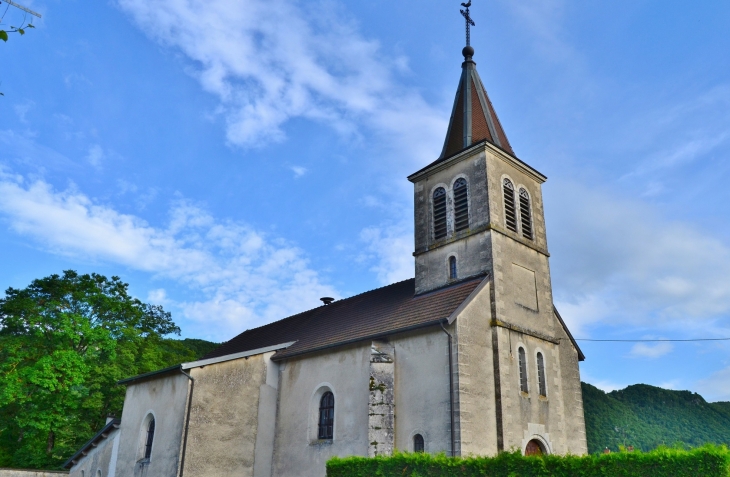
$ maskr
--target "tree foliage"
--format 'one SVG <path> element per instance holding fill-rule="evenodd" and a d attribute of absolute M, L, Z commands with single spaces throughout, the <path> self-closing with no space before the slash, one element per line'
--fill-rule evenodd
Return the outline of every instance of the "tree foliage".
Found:
<path fill-rule="evenodd" d="M 73 271 L 66 271 L 61 275 L 54 275 L 34 281 L 25 289 L 9 288 L 0 303 L 0 467 L 52 468 L 59 465 L 103 425 L 108 414 L 121 415 L 125 389 L 116 386 L 116 381 L 126 377 L 154 370 L 183 361 L 195 360 L 200 356 L 182 341 L 165 339 L 166 335 L 179 334 L 180 330 L 163 307 L 144 303 L 128 294 L 128 285 L 116 277 L 109 278 L 96 274 L 81 275 Z"/>
<path fill-rule="evenodd" d="M 687 391 L 675 391 L 642 384 L 630 386 L 623 390 L 606 393 L 586 383 L 582 383 L 587 438 L 589 452 L 593 453 L 600 452 L 607 447 L 615 452 L 621 446 L 630 446 L 647 451 L 661 445 L 682 445 L 688 447 L 696 447 L 707 443 L 730 444 L 730 403 L 708 403 L 701 395 Z"/>

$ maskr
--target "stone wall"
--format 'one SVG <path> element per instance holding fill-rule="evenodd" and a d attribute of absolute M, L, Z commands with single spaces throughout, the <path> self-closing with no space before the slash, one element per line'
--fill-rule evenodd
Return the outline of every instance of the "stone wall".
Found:
<path fill-rule="evenodd" d="M 369 389 L 370 393 L 369 404 L 369 434 L 368 438 L 369 446 L 368 456 L 373 457 L 379 455 L 391 455 L 394 449 L 394 407 L 395 403 L 394 392 L 394 355 L 395 349 L 393 345 L 383 342 L 373 342 L 371 348 Z"/>
<path fill-rule="evenodd" d="M 111 453 L 117 455 L 116 459 L 110 456 L 108 468 L 102 461 L 101 469 L 103 477 L 167 477 L 177 475 L 189 386 L 189 379 L 179 371 L 166 375 L 158 376 L 153 379 L 128 384 L 119 432 L 119 443 Z M 145 459 L 144 454 L 148 421 L 153 416 L 155 420 L 155 430 L 150 459 Z M 95 477 L 97 468 L 89 467 L 84 477 Z M 80 477 L 79 473 L 71 477 Z M 105 448 L 112 447 L 107 444 Z"/>
<path fill-rule="evenodd" d="M 266 361 L 263 354 L 252 356 L 191 369 L 191 374 L 195 379 L 190 415 L 188 441 L 183 474 L 187 477 L 227 477 L 232 476 L 253 477 L 259 419 L 259 402 L 261 387 L 266 381 L 267 373 Z"/>

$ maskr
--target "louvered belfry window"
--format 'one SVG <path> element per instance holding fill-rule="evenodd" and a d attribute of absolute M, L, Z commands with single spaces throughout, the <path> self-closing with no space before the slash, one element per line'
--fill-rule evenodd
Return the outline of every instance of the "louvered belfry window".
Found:
<path fill-rule="evenodd" d="M 503 184 L 503 192 L 505 212 L 505 217 L 506 227 L 513 232 L 517 232 L 517 217 L 514 193 L 514 187 L 512 183 L 509 179 L 504 179 Z"/>
<path fill-rule="evenodd" d="M 520 386 L 520 390 L 525 393 L 529 392 L 528 391 L 527 368 L 526 360 L 526 356 L 524 348 L 520 347 L 518 351 L 519 368 Z"/>
<path fill-rule="evenodd" d="M 527 238 L 531 240 L 533 237 L 532 224 L 530 208 L 530 200 L 528 192 L 522 187 L 519 192 L 520 208 L 520 216 L 521 220 L 522 232 L 523 237 Z"/>
<path fill-rule="evenodd" d="M 446 199 L 446 190 L 442 187 L 438 187 L 433 194 L 433 213 L 434 239 L 439 240 L 446 237 L 447 233 L 447 222 Z"/>
<path fill-rule="evenodd" d="M 454 184 L 453 190 L 454 194 L 454 216 L 455 232 L 465 230 L 469 228 L 469 216 L 468 193 L 467 181 L 463 178 L 459 178 Z"/>
<path fill-rule="evenodd" d="M 546 379 L 545 372 L 544 359 L 542 353 L 537 352 L 537 357 L 538 380 L 539 388 L 539 392 L 540 396 L 547 396 L 546 389 Z"/>
<path fill-rule="evenodd" d="M 333 440 L 334 411 L 334 396 L 332 392 L 326 392 L 322 397 L 320 401 L 318 438 L 322 439 Z"/>

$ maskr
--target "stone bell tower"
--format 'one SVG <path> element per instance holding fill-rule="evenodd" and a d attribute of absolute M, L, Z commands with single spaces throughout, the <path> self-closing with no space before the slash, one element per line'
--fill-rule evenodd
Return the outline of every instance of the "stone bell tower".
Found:
<path fill-rule="evenodd" d="M 494 265 L 494 233 L 509 239 L 510 245 L 547 256 L 544 221 L 540 186 L 547 178 L 517 158 L 508 140 L 478 73 L 473 59 L 474 49 L 468 46 L 463 49 L 464 61 L 448 129 L 440 157 L 435 162 L 408 177 L 415 186 L 415 233 L 416 293 L 423 293 L 459 280 L 492 272 Z"/>
<path fill-rule="evenodd" d="M 469 4 L 461 4 L 468 8 L 462 12 L 467 21 L 467 45 L 462 52 L 464 60 L 448 129 L 440 158 L 407 178 L 414 184 L 415 290 L 417 296 L 473 277 L 484 276 L 482 292 L 488 294 L 473 320 L 450 322 L 456 343 L 456 440 L 456 453 L 487 454 L 518 447 L 526 453 L 586 453 L 586 443 L 578 361 L 585 359 L 553 304 L 541 186 L 547 177 L 518 158 L 512 148 L 476 69 L 474 49 L 468 44 Z M 493 445 L 485 430 L 492 426 L 483 419 L 493 413 L 495 427 Z"/>

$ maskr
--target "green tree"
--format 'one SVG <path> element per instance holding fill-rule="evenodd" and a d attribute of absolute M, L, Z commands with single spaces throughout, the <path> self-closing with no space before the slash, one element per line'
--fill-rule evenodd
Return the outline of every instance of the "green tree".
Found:
<path fill-rule="evenodd" d="M 175 358 L 196 359 L 190 350 L 181 350 L 179 344 L 170 345 L 163 337 L 181 332 L 162 307 L 144 303 L 128 294 L 128 285 L 115 276 L 110 279 L 98 274 L 80 275 L 73 271 L 65 271 L 62 276 L 54 275 L 33 281 L 26 289 L 9 288 L 0 303 L 0 466 L 43 468 L 55 467 L 70 455 L 102 425 L 108 413 L 120 413 L 123 403 L 125 389 L 115 386 L 116 381 L 125 377 L 162 368 Z"/>

